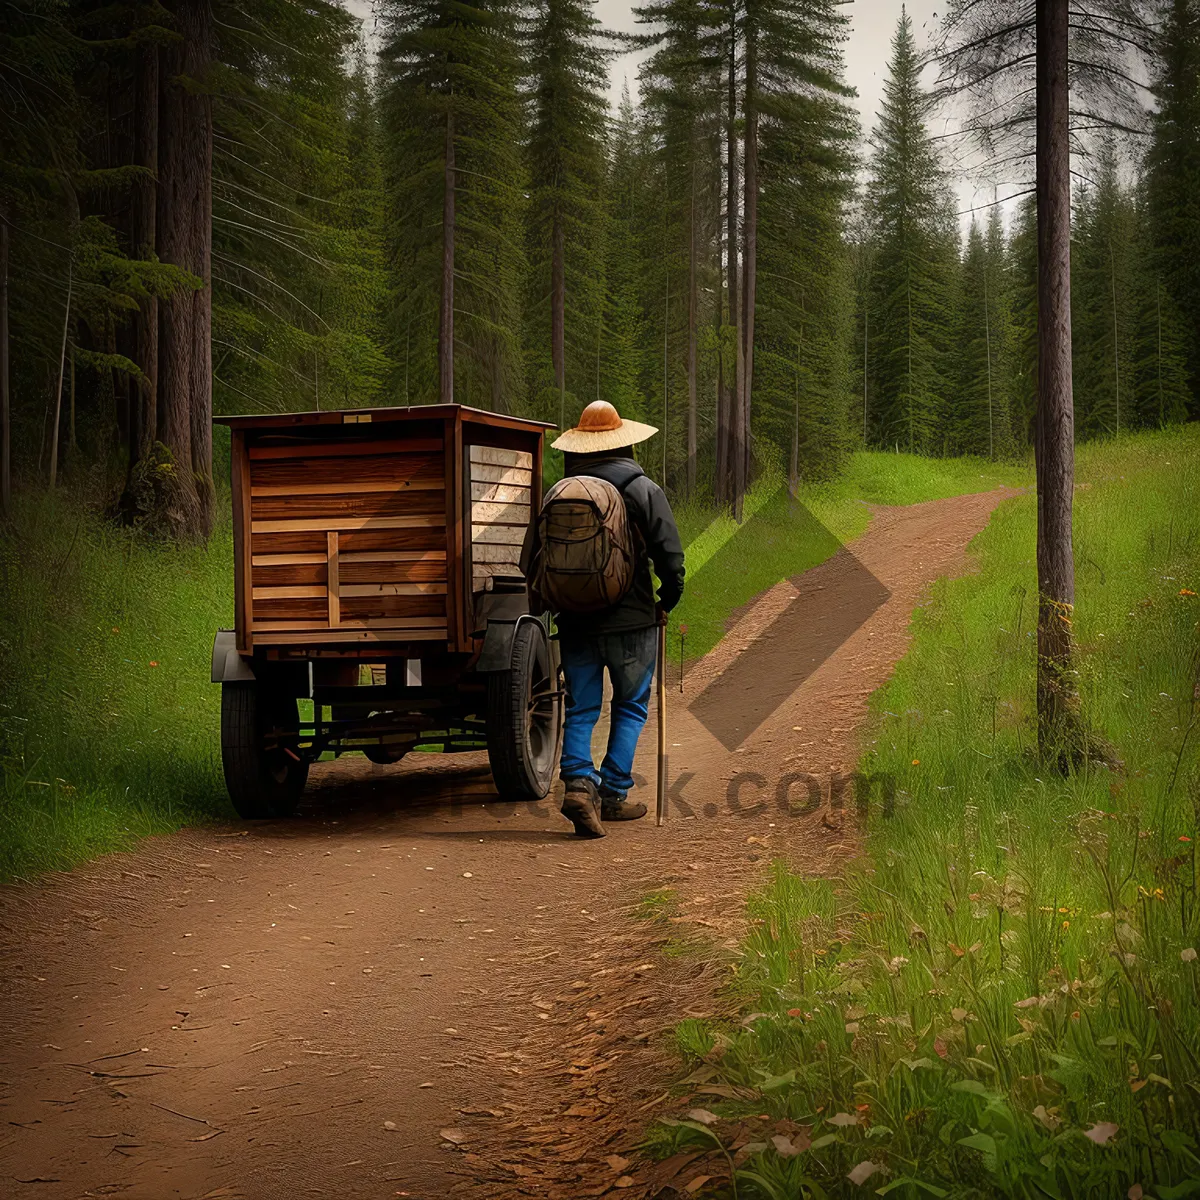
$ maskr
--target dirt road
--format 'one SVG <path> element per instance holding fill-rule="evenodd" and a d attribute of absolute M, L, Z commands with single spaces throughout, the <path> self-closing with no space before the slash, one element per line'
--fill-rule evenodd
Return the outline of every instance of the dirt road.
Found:
<path fill-rule="evenodd" d="M 481 756 L 414 756 L 397 767 L 376 767 L 357 757 L 315 768 L 305 814 L 296 821 L 188 830 L 41 883 L 0 892 L 1 1192 L 17 1197 L 241 1198 L 601 1195 L 620 1180 L 620 1196 L 654 1195 L 665 1180 L 648 1167 L 625 1162 L 648 1120 L 670 1108 L 667 1088 L 677 1068 L 666 1034 L 677 1020 L 719 1006 L 723 946 L 738 935 L 742 901 L 772 857 L 784 853 L 808 871 L 829 872 L 851 848 L 852 831 L 824 811 L 831 777 L 851 769 L 868 697 L 904 652 L 909 615 L 930 580 L 965 567 L 964 547 L 1007 491 L 875 511 L 869 530 L 846 552 L 759 597 L 671 699 L 672 820 L 661 830 L 648 821 L 613 827 L 603 842 L 576 841 L 550 801 L 539 807 L 497 803 Z M 672 889 L 664 920 L 632 920 L 644 896 Z M 713 947 L 705 956 L 659 954 L 662 942 L 695 935 Z M 776 799 L 803 800 L 807 772 L 826 797 L 789 818 Z"/>

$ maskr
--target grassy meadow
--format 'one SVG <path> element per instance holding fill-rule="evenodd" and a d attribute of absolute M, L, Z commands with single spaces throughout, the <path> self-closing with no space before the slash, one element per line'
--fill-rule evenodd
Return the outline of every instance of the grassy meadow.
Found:
<path fill-rule="evenodd" d="M 1080 447 L 1076 499 L 1077 641 L 1085 718 L 1119 753 L 1121 768 L 1090 767 L 1064 778 L 1038 763 L 1034 722 L 1035 496 L 1009 500 L 972 544 L 981 572 L 939 584 L 913 618 L 913 647 L 874 701 L 873 726 L 860 771 L 895 780 L 891 812 L 873 796 L 864 856 L 841 880 L 802 879 L 778 862 L 771 884 L 749 902 L 754 927 L 735 964 L 733 986 L 748 1014 L 733 1028 L 689 1020 L 677 1032 L 695 1084 L 715 1088 L 717 1116 L 666 1125 L 655 1135 L 661 1150 L 719 1142 L 728 1152 L 742 1200 L 852 1195 L 1181 1199 L 1200 1195 L 1200 827 L 1200 428 Z M 784 1122 L 756 1135 L 744 1119 L 760 1113 Z"/>

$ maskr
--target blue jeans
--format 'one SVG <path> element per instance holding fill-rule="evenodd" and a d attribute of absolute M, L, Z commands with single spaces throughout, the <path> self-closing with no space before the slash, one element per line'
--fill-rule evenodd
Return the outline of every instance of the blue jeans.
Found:
<path fill-rule="evenodd" d="M 634 783 L 631 772 L 638 739 L 646 722 L 657 648 L 656 628 L 560 640 L 566 691 L 566 712 L 560 776 L 565 780 L 587 777 L 606 791 L 623 799 Z M 592 734 L 603 703 L 603 678 L 606 667 L 612 683 L 611 721 L 606 755 L 598 772 L 593 764 L 591 748 Z"/>

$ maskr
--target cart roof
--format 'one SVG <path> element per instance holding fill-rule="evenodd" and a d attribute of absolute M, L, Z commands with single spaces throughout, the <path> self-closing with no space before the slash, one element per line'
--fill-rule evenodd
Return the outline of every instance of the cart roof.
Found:
<path fill-rule="evenodd" d="M 364 422 L 365 417 L 372 423 L 439 420 L 457 417 L 497 427 L 537 432 L 558 427 L 553 423 L 531 420 L 455 404 L 436 404 L 405 407 L 384 407 L 287 413 L 269 413 L 213 417 L 213 423 L 243 429 L 330 425 Z"/>

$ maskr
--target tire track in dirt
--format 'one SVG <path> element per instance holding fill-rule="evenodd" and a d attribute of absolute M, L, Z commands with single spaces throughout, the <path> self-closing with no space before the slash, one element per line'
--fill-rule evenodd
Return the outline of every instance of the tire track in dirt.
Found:
<path fill-rule="evenodd" d="M 770 797 L 781 774 L 804 770 L 824 781 L 852 767 L 868 698 L 905 650 L 909 614 L 931 579 L 964 569 L 964 548 L 1008 490 L 874 512 L 869 530 L 846 552 L 765 594 L 686 680 L 690 698 L 729 664 L 730 646 L 752 646 L 781 614 L 803 612 L 812 635 L 779 653 L 817 657 L 824 617 L 832 625 L 862 567 L 891 594 L 850 637 L 822 655 L 801 684 L 732 752 L 673 698 L 668 722 L 678 803 L 667 827 L 615 826 L 601 843 L 576 841 L 553 807 L 497 803 L 482 756 L 428 757 L 381 769 L 356 758 L 314 768 L 310 798 L 300 820 L 182 831 L 64 875 L 0 892 L 0 1083 L 6 1131 L 0 1138 L 0 1182 L 12 1196 L 227 1197 L 556 1196 L 651 1195 L 667 1183 L 663 1169 L 636 1164 L 631 1152 L 650 1118 L 671 1107 L 666 1090 L 677 1070 L 668 1032 L 683 1017 L 716 1010 L 727 956 L 741 930 L 743 898 L 778 854 L 811 873 L 830 873 L 853 849 L 853 832 L 828 827 L 822 810 L 784 819 Z M 666 921 L 631 920 L 643 895 L 671 887 L 675 909 Z M 704 955 L 663 955 L 664 943 L 694 937 L 710 948 Z M 647 729 L 640 771 L 652 781 L 654 729 Z M 741 773 L 740 811 L 729 809 L 729 782 Z M 753 678 L 739 683 L 757 716 Z M 737 688 L 722 703 L 738 709 Z"/>

